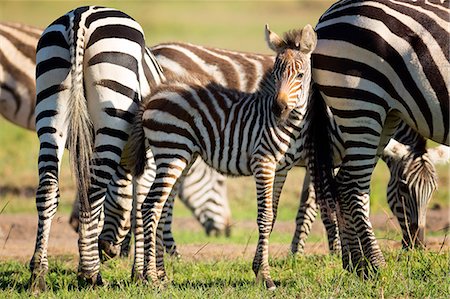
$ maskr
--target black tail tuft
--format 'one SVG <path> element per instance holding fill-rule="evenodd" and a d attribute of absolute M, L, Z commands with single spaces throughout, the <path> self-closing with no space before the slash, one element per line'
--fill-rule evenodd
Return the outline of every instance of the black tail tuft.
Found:
<path fill-rule="evenodd" d="M 141 102 L 139 108 L 135 116 L 129 140 L 125 148 L 125 152 L 124 157 L 127 164 L 133 176 L 141 176 L 144 172 L 147 161 L 145 141 L 145 135 L 143 127 L 143 122 L 142 118 L 145 111 L 145 106 Z"/>
<path fill-rule="evenodd" d="M 334 176 L 333 151 L 331 135 L 332 130 L 331 123 L 326 104 L 315 84 L 312 85 L 308 108 L 305 118 L 307 127 L 305 139 L 305 148 L 307 152 L 307 164 L 315 190 L 318 203 L 330 210 L 335 210 L 336 206 L 337 196 L 336 185 Z"/>

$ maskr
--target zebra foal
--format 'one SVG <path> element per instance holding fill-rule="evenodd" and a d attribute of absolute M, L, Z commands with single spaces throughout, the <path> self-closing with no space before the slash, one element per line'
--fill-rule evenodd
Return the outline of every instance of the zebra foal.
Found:
<path fill-rule="evenodd" d="M 210 166 L 224 174 L 254 176 L 257 188 L 259 241 L 253 262 L 253 270 L 258 279 L 262 279 L 266 287 L 271 290 L 276 288 L 269 272 L 268 255 L 268 239 L 276 217 L 278 201 L 288 170 L 294 165 L 301 152 L 301 145 L 295 141 L 299 138 L 308 97 L 311 77 L 310 55 L 316 44 L 316 36 L 311 26 L 307 25 L 301 30 L 294 30 L 285 34 L 284 40 L 266 27 L 266 39 L 270 48 L 277 53 L 271 78 L 261 83 L 259 90 L 272 90 L 271 96 L 258 92 L 248 94 L 225 89 L 215 83 L 195 82 L 174 82 L 159 87 L 139 109 L 130 140 L 130 157 L 128 162 L 136 175 L 142 175 L 147 143 L 149 145 L 157 167 L 155 180 L 142 207 L 144 220 L 146 262 L 145 277 L 155 283 L 166 278 L 161 247 L 161 218 L 164 219 L 163 207 L 167 200 L 173 200 L 178 179 L 188 170 L 195 157 L 199 156 Z"/>

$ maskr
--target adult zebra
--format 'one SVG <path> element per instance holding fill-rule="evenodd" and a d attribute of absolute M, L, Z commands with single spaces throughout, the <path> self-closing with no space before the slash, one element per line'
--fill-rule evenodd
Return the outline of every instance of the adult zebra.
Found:
<path fill-rule="evenodd" d="M 139 24 L 126 14 L 117 10 L 95 6 L 76 8 L 47 26 L 38 43 L 36 55 L 36 129 L 40 143 L 38 164 L 39 172 L 39 184 L 36 194 L 36 204 L 39 217 L 35 251 L 30 262 L 30 267 L 32 272 L 31 287 L 33 291 L 45 290 L 45 275 L 48 269 L 47 252 L 50 225 L 55 214 L 59 198 L 58 177 L 61 158 L 66 144 L 71 154 L 71 160 L 78 187 L 81 205 L 79 237 L 79 277 L 93 285 L 103 284 L 99 271 L 98 228 L 106 188 L 113 175 L 120 166 L 121 155 L 129 134 L 130 125 L 142 96 L 149 94 L 151 86 L 159 84 L 163 78 L 161 70 L 150 52 L 146 50 L 143 31 Z M 149 187 L 138 181 L 138 193 Z"/>
<path fill-rule="evenodd" d="M 174 81 L 159 87 L 142 105 L 137 115 L 130 139 L 130 150 L 129 165 L 134 168 L 134 173 L 138 175 L 143 174 L 146 156 L 146 143 L 150 148 L 157 166 L 155 180 L 143 205 L 147 265 L 145 271 L 146 278 L 156 283 L 166 278 L 161 245 L 162 216 L 164 220 L 164 207 L 167 199 L 173 200 L 178 179 L 187 171 L 198 154 L 207 164 L 221 172 L 236 175 L 254 175 L 257 189 L 259 241 L 253 263 L 253 270 L 257 277 L 261 279 L 270 291 L 276 288 L 270 276 L 268 260 L 268 241 L 276 216 L 278 201 L 288 170 L 293 167 L 302 152 L 302 144 L 298 142 L 308 99 L 311 76 L 311 53 L 316 43 L 316 36 L 311 26 L 307 24 L 303 29 L 290 31 L 282 39 L 266 27 L 266 37 L 269 47 L 277 53 L 272 76 L 261 83 L 259 90 L 254 93 L 244 93 L 224 88 L 216 83 L 209 83 L 193 78 L 193 82 L 185 81 Z M 266 90 L 273 90 L 268 96 Z"/>
<path fill-rule="evenodd" d="M 34 114 L 36 91 L 35 81 L 36 55 L 36 47 L 43 30 L 39 28 L 18 23 L 6 22 L 0 22 L 0 39 L 1 43 L 0 56 L 0 114 L 13 123 L 26 129 L 35 131 L 35 118 Z M 229 234 L 230 211 L 226 197 L 225 177 L 213 171 L 200 161 L 194 165 L 182 184 L 179 196 L 182 202 L 189 208 L 208 234 Z M 105 202 L 105 222 L 100 238 L 100 247 L 109 255 L 118 254 L 117 244 L 123 240 L 124 236 L 130 229 L 131 207 L 131 177 L 125 172 L 120 167 L 108 185 Z M 176 247 L 171 230 L 170 222 L 164 227 L 164 243 L 167 251 L 172 254 L 176 254 Z M 79 204 L 76 200 L 70 219 L 71 226 L 78 232 L 78 208 Z M 122 254 L 129 250 L 129 245 L 122 247 Z M 184 187 L 185 183 L 189 187 Z"/>
<path fill-rule="evenodd" d="M 423 248 L 425 244 L 425 232 L 427 208 L 433 193 L 437 188 L 437 175 L 434 165 L 448 163 L 450 159 L 450 148 L 442 145 L 434 148 L 426 149 L 426 141 L 414 131 L 403 123 L 401 128 L 395 134 L 395 138 L 404 142 L 400 143 L 392 139 L 383 151 L 381 155 L 382 160 L 386 163 L 390 172 L 390 177 L 387 188 L 387 199 L 388 205 L 399 223 L 402 233 L 402 243 L 404 248 Z M 304 252 L 306 241 L 316 217 L 319 207 L 315 197 L 314 188 L 310 181 L 309 175 L 306 174 L 300 198 L 300 203 L 296 218 L 296 228 L 291 245 L 291 252 L 295 254 Z M 327 232 L 330 252 L 340 252 L 340 245 L 339 236 L 335 227 L 330 226 Z"/>
<path fill-rule="evenodd" d="M 322 97 L 333 114 L 333 118 L 337 125 L 337 138 L 333 137 L 343 161 L 336 177 L 339 213 L 339 226 L 343 255 L 343 266 L 348 269 L 356 268 L 365 274 L 369 268 L 378 268 L 386 263 L 376 240 L 369 218 L 369 182 L 377 158 L 402 120 L 422 136 L 449 146 L 449 40 L 443 37 L 449 36 L 449 1 L 443 3 L 388 1 L 339 1 L 324 13 L 317 24 L 318 44 L 313 57 L 313 78 Z"/>

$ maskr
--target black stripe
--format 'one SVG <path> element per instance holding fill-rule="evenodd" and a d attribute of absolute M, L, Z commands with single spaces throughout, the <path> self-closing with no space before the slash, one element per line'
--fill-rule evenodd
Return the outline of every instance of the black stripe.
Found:
<path fill-rule="evenodd" d="M 67 75 L 69 72 L 70 67 L 71 69 L 71 63 L 68 61 L 62 58 L 58 57 L 53 57 L 40 62 L 36 65 L 36 78 L 49 71 L 55 69 L 67 69 Z"/>
<path fill-rule="evenodd" d="M 40 128 L 37 132 L 37 135 L 40 136 L 47 133 L 53 134 L 57 132 L 57 130 L 55 128 L 51 127 L 42 127 L 44 128 Z"/>
<path fill-rule="evenodd" d="M 67 87 L 62 85 L 53 85 L 49 87 L 38 93 L 36 97 L 36 106 L 43 100 L 44 100 L 49 97 L 62 91 L 67 89 Z"/>
<path fill-rule="evenodd" d="M 58 115 L 58 111 L 54 110 L 45 110 L 41 112 L 36 116 L 36 123 L 42 119 L 44 118 L 53 117 L 57 115 Z"/>
<path fill-rule="evenodd" d="M 118 82 L 113 80 L 104 79 L 99 81 L 98 82 L 97 80 L 96 85 L 105 87 L 113 91 L 121 94 L 133 100 L 133 102 L 138 103 L 139 101 L 139 94 L 135 91 L 124 85 Z"/>
<path fill-rule="evenodd" d="M 95 152 L 99 153 L 102 152 L 110 152 L 114 153 L 119 156 L 121 156 L 122 152 L 122 150 L 116 146 L 107 144 L 106 144 L 99 146 L 95 148 Z"/>
<path fill-rule="evenodd" d="M 129 54 L 121 52 L 101 52 L 92 57 L 88 62 L 88 65 L 91 66 L 100 63 L 108 63 L 126 68 L 132 71 L 137 75 L 138 69 L 138 62 L 135 57 Z"/>
<path fill-rule="evenodd" d="M 38 42 L 37 47 L 37 51 L 38 51 L 43 48 L 51 46 L 58 46 L 65 49 L 69 50 L 69 45 L 66 40 L 64 34 L 64 32 L 58 31 L 51 31 L 49 32 L 45 32 L 41 37 Z"/>
<path fill-rule="evenodd" d="M 107 114 L 112 117 L 116 117 L 122 119 L 131 124 L 133 121 L 135 114 L 128 111 L 115 108 L 105 108 L 104 111 Z"/>
<path fill-rule="evenodd" d="M 88 48 L 99 40 L 107 38 L 124 39 L 137 43 L 143 47 L 145 46 L 144 38 L 142 32 L 131 27 L 123 25 L 117 24 L 111 24 L 113 25 L 108 25 L 97 27 L 90 37 L 87 43 L 86 48 Z"/>
<path fill-rule="evenodd" d="M 114 10 L 110 10 L 106 11 L 97 11 L 91 14 L 86 18 L 85 25 L 88 29 L 90 27 L 92 23 L 100 19 L 105 19 L 114 17 L 115 18 L 122 18 L 133 19 L 122 11 Z M 98 8 L 96 9 L 100 8 L 102 7 L 96 7 Z"/>
<path fill-rule="evenodd" d="M 101 134 L 102 134 L 118 138 L 127 142 L 129 134 L 123 131 L 111 128 L 104 127 L 102 128 L 101 128 L 96 131 L 96 135 Z"/>

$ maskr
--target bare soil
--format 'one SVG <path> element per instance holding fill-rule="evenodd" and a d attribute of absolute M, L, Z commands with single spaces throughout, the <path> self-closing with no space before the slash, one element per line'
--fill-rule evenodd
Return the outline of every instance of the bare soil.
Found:
<path fill-rule="evenodd" d="M 25 261 L 30 259 L 33 253 L 37 226 L 37 216 L 28 214 L 16 214 L 12 215 L 0 215 L 0 260 L 16 260 Z M 179 249 L 184 259 L 201 260 L 219 260 L 243 258 L 252 259 L 256 244 L 242 245 L 231 245 L 215 244 L 212 236 L 211 241 L 205 244 L 198 244 L 180 245 Z M 52 226 L 48 252 L 49 256 L 66 255 L 77 255 L 77 241 L 78 235 L 72 229 L 68 222 L 68 216 L 64 215 L 60 216 L 56 214 Z M 431 232 L 445 232 L 443 237 L 427 237 L 427 249 L 433 251 L 450 251 L 450 236 L 448 236 L 450 217 L 450 209 L 440 209 L 429 210 L 427 220 L 427 235 Z M 390 215 L 379 214 L 372 217 L 372 223 L 375 230 L 391 231 L 395 240 L 379 239 L 382 249 L 400 248 L 400 231 L 396 222 Z M 174 230 L 187 228 L 204 233 L 199 224 L 192 218 L 174 219 Z M 307 242 L 306 254 L 326 254 L 328 250 L 324 237 L 322 242 Z M 286 256 L 290 251 L 289 244 L 270 244 L 271 257 L 279 257 Z M 278 221 L 273 231 L 292 233 L 294 229 L 294 221 Z M 236 221 L 233 226 L 242 228 L 254 233 L 257 231 L 255 221 Z M 312 233 L 324 235 L 324 229 L 319 220 L 315 222 Z"/>

